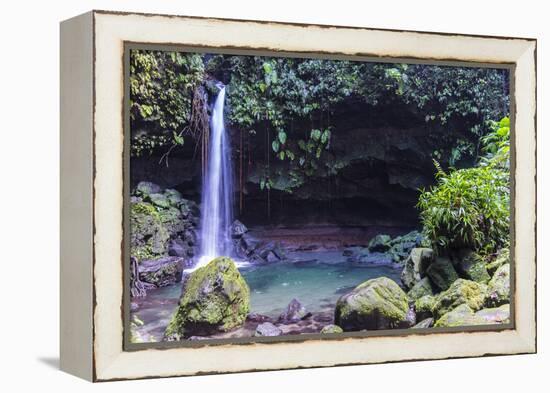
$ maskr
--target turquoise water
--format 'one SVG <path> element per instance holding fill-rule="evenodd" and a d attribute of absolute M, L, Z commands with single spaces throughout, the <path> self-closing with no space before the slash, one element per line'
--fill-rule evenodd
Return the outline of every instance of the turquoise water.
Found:
<path fill-rule="evenodd" d="M 338 298 L 366 280 L 382 276 L 390 278 L 399 283 L 400 270 L 388 266 L 370 265 L 358 265 L 349 263 L 340 251 L 326 251 L 322 252 L 302 252 L 289 255 L 291 262 L 282 262 L 257 266 L 244 265 L 239 268 L 251 290 L 251 312 L 276 317 L 280 314 L 293 298 L 297 299 L 311 312 L 317 312 L 333 308 Z M 175 309 L 181 293 L 181 284 L 148 291 L 147 297 L 132 299 L 139 308 L 134 312 L 144 324 L 139 329 L 142 335 L 156 341 L 162 339 L 163 333 Z"/>

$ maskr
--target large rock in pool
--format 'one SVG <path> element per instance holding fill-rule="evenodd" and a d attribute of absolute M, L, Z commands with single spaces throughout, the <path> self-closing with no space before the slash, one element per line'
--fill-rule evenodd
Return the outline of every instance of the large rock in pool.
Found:
<path fill-rule="evenodd" d="M 498 268 L 494 275 L 491 279 L 488 285 L 488 290 L 487 294 L 486 305 L 490 307 L 495 307 L 510 302 L 510 264 L 505 264 Z"/>
<path fill-rule="evenodd" d="M 401 280 L 404 286 L 409 289 L 413 288 L 425 275 L 426 270 L 432 262 L 433 254 L 433 250 L 426 248 L 413 248 L 405 261 L 403 270 L 401 276 Z"/>
<path fill-rule="evenodd" d="M 459 277 L 452 263 L 449 258 L 445 257 L 437 257 L 426 270 L 426 275 L 430 278 L 432 283 L 438 288 L 442 291 L 446 290 L 450 287 L 452 283 L 456 281 Z"/>
<path fill-rule="evenodd" d="M 245 321 L 250 308 L 250 295 L 248 286 L 231 259 L 226 257 L 220 257 L 213 260 L 203 267 L 195 271 L 190 275 L 176 310 L 165 332 L 165 340 L 180 340 L 185 337 L 207 335 L 217 332 L 225 332 L 242 325 Z"/>
<path fill-rule="evenodd" d="M 344 331 L 375 330 L 379 329 L 400 328 L 410 327 L 410 320 L 407 319 L 409 310 L 407 294 L 397 284 L 386 276 L 366 281 L 347 294 L 343 295 L 337 302 L 335 312 L 335 324 L 341 327 Z"/>
<path fill-rule="evenodd" d="M 486 286 L 476 282 L 463 279 L 458 279 L 445 291 L 438 295 L 432 309 L 433 314 L 436 320 L 445 314 L 451 311 L 460 305 L 465 304 L 474 311 L 481 309 L 484 303 L 486 294 Z"/>

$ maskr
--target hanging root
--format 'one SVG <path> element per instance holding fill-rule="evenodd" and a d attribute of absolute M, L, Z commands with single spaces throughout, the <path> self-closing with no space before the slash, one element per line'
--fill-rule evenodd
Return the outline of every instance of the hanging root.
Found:
<path fill-rule="evenodd" d="M 203 152 L 202 156 L 204 164 L 204 143 L 205 133 L 208 138 L 209 127 L 208 104 L 208 98 L 204 87 L 201 85 L 194 90 L 191 108 L 191 113 L 188 124 L 178 133 L 178 136 L 188 135 L 193 137 L 197 142 L 195 146 L 195 154 L 196 154 L 199 139 L 203 148 Z M 160 158 L 159 165 L 164 160 L 168 167 L 168 158 L 173 149 L 178 145 L 174 142 L 165 154 Z"/>

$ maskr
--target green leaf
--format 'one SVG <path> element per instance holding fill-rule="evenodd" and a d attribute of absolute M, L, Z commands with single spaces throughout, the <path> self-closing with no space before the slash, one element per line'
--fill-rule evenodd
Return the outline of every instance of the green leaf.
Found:
<path fill-rule="evenodd" d="M 298 143 L 298 145 L 302 150 L 307 151 L 307 147 L 305 141 L 303 140 L 299 140 Z"/>
<path fill-rule="evenodd" d="M 321 137 L 321 131 L 317 129 L 312 129 L 310 137 L 315 141 L 319 141 L 319 140 Z"/>
<path fill-rule="evenodd" d="M 279 154 L 279 158 L 280 160 L 284 160 L 285 158 L 285 151 L 281 151 Z"/>
<path fill-rule="evenodd" d="M 284 145 L 286 142 L 287 136 L 285 132 L 283 131 L 279 131 L 278 136 L 280 143 Z"/>
<path fill-rule="evenodd" d="M 272 143 L 272 148 L 275 153 L 277 153 L 279 151 L 280 145 L 278 140 L 274 140 Z"/>
<path fill-rule="evenodd" d="M 174 143 L 178 145 L 184 145 L 184 138 L 183 136 L 178 134 L 175 132 L 173 132 L 173 135 Z"/>
<path fill-rule="evenodd" d="M 330 137 L 331 133 L 329 129 L 325 129 L 322 134 L 321 138 L 321 142 L 326 145 Z"/>

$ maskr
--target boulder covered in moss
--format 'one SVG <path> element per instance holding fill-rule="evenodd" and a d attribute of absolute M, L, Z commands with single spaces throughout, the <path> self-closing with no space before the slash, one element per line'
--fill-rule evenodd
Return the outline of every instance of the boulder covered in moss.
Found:
<path fill-rule="evenodd" d="M 431 280 L 431 281 L 439 290 L 444 291 L 448 289 L 459 277 L 450 259 L 446 257 L 437 257 L 430 265 L 426 270 L 426 274 Z"/>
<path fill-rule="evenodd" d="M 487 270 L 485 260 L 478 254 L 470 250 L 466 250 L 461 253 L 460 258 L 457 264 L 457 270 L 461 276 L 467 279 L 478 282 L 483 283 L 487 283 L 491 278 Z"/>
<path fill-rule="evenodd" d="M 338 326 L 333 324 L 330 324 L 323 327 L 320 332 L 322 334 L 328 334 L 343 333 L 343 329 L 342 328 Z"/>
<path fill-rule="evenodd" d="M 433 250 L 426 248 L 413 248 L 407 258 L 406 258 L 401 276 L 401 280 L 403 284 L 407 289 L 411 289 L 417 283 L 426 275 L 426 271 L 432 262 L 433 256 Z"/>
<path fill-rule="evenodd" d="M 494 308 L 486 308 L 476 312 L 476 316 L 483 318 L 488 324 L 503 324 L 510 323 L 510 304 L 505 304 L 501 306 Z"/>
<path fill-rule="evenodd" d="M 339 326 L 345 331 L 373 330 L 410 327 L 410 321 L 408 317 L 409 308 L 408 303 L 408 298 L 406 294 L 397 283 L 390 279 L 385 277 L 378 278 L 369 280 L 361 284 L 350 292 L 342 296 L 337 302 L 335 312 L 335 324 Z"/>
<path fill-rule="evenodd" d="M 171 256 L 183 257 L 188 259 L 196 255 L 196 230 L 199 221 L 198 217 L 200 213 L 198 207 L 195 202 L 183 199 L 177 190 L 169 189 L 163 191 L 158 185 L 150 182 L 139 182 L 133 192 L 130 210 L 130 234 L 132 256 L 140 263 L 145 260 L 149 260 Z"/>
<path fill-rule="evenodd" d="M 155 257 L 161 256 L 167 253 L 167 246 L 170 235 L 163 223 L 160 215 L 158 211 L 152 204 L 145 202 L 131 203 L 130 214 L 130 235 L 132 256 L 136 258 L 138 262 L 145 259 L 151 259 Z"/>
<path fill-rule="evenodd" d="M 486 324 L 485 319 L 476 315 L 472 309 L 466 304 L 462 304 L 457 307 L 442 315 L 435 323 L 434 327 L 450 327 L 467 326 L 482 325 Z"/>
<path fill-rule="evenodd" d="M 428 277 L 424 277 L 414 285 L 411 289 L 407 294 L 411 300 L 416 300 L 422 297 L 427 296 L 433 296 L 435 291 L 435 290 Z"/>
<path fill-rule="evenodd" d="M 209 335 L 218 332 L 226 332 L 244 324 L 250 308 L 250 292 L 248 286 L 231 259 L 226 257 L 220 257 L 211 261 L 205 266 L 194 271 L 188 278 L 177 308 L 165 332 L 165 340 L 180 340 L 184 337 Z"/>
<path fill-rule="evenodd" d="M 465 304 L 474 311 L 481 309 L 484 305 L 487 289 L 485 285 L 473 281 L 462 279 L 458 279 L 445 291 L 437 295 L 435 302 L 432 308 L 433 315 L 437 319 L 461 305 Z"/>
<path fill-rule="evenodd" d="M 496 307 L 510 302 L 510 264 L 505 264 L 499 267 L 491 279 L 488 285 L 486 303 L 487 307 Z"/>
<path fill-rule="evenodd" d="M 487 264 L 486 266 L 487 272 L 491 275 L 492 277 L 499 267 L 510 262 L 510 257 L 509 248 L 503 248 L 497 253 L 496 258 Z"/>
<path fill-rule="evenodd" d="M 433 309 L 436 302 L 436 298 L 430 295 L 426 295 L 421 297 L 415 301 L 414 306 L 416 314 L 416 318 L 420 321 L 432 317 L 433 315 Z"/>

